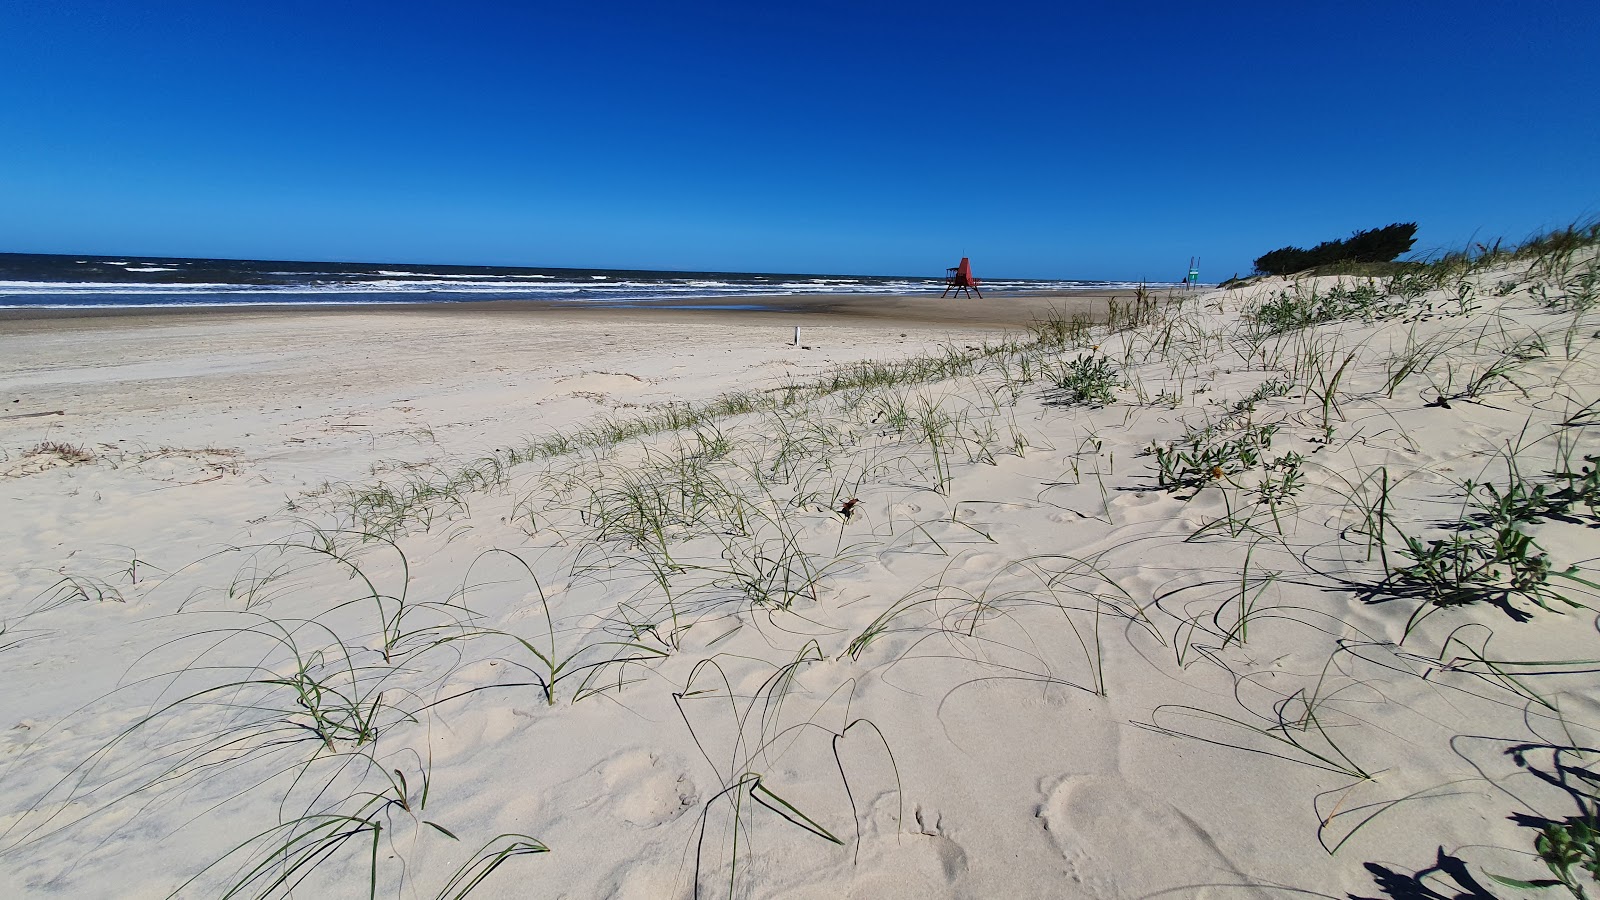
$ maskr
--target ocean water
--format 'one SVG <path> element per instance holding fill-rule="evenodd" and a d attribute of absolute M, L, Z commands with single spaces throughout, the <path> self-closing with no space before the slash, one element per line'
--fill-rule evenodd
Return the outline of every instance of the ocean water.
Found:
<path fill-rule="evenodd" d="M 242 306 L 270 304 L 320 305 L 475 302 L 502 300 L 534 300 L 596 305 L 625 304 L 631 306 L 685 298 L 758 297 L 799 294 L 940 294 L 944 289 L 941 272 L 925 277 L 852 276 L 542 268 L 483 267 L 13 254 L 0 254 L 0 309 L 59 309 L 115 307 Z M 1119 281 L 982 279 L 983 293 L 1128 287 Z"/>

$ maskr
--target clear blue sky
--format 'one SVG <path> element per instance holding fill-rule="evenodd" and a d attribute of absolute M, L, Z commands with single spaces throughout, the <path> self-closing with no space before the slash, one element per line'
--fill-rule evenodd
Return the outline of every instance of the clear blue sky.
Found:
<path fill-rule="evenodd" d="M 1111 3 L 497 3 L 0 0 L 0 251 L 933 275 L 968 254 L 978 275 L 1173 280 L 1197 253 L 1208 281 L 1246 270 L 1259 253 L 1402 220 L 1420 222 L 1418 249 L 1457 246 L 1475 235 L 1515 237 L 1600 210 L 1600 5 L 1589 0 L 1537 2 Z"/>

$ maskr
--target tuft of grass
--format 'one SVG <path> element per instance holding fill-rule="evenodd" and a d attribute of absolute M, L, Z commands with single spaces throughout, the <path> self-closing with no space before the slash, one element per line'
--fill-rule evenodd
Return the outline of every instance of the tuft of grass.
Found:
<path fill-rule="evenodd" d="M 791 715 L 788 711 L 806 702 L 806 691 L 798 684 L 804 670 L 826 660 L 815 640 L 807 642 L 788 663 L 777 667 L 750 696 L 736 691 L 719 657 L 704 658 L 691 670 L 683 690 L 671 695 L 695 745 L 722 786 L 703 805 L 696 841 L 693 896 L 697 898 L 725 891 L 730 898 L 740 895 L 739 885 L 761 810 L 802 833 L 842 848 L 847 842 L 822 823 L 820 814 L 802 810 L 798 804 L 780 794 L 781 779 L 771 771 L 782 757 L 784 769 L 792 768 L 798 752 L 821 750 L 814 742 L 824 738 L 850 810 L 858 855 L 862 829 L 844 749 L 853 732 L 871 733 L 893 772 L 894 791 L 902 804 L 896 822 L 903 820 L 903 794 L 897 762 L 882 731 L 868 718 L 849 718 L 847 694 L 842 705 L 844 717 L 837 728 L 824 724 L 822 719 L 849 684 L 828 693 L 804 715 Z M 724 732 L 733 734 L 731 747 L 712 743 L 715 734 L 703 726 L 707 717 L 726 718 Z M 726 844 L 719 850 L 707 840 L 713 832 L 713 817 L 719 808 L 725 813 Z"/>
<path fill-rule="evenodd" d="M 1273 703 L 1271 715 L 1232 716 L 1186 705 L 1166 704 L 1153 709 L 1150 722 L 1136 722 L 1137 726 L 1159 734 L 1192 739 L 1217 746 L 1250 752 L 1340 775 L 1359 781 L 1370 781 L 1373 777 L 1335 738 L 1337 724 L 1329 721 L 1324 709 L 1328 699 L 1302 689 Z M 1188 720 L 1178 724 L 1163 724 L 1175 720 Z"/>
<path fill-rule="evenodd" d="M 1105 357 L 1091 354 L 1079 356 L 1058 365 L 1053 372 L 1047 373 L 1053 388 L 1046 394 L 1046 403 L 1051 405 L 1074 406 L 1102 406 L 1115 402 L 1115 390 L 1118 374 L 1115 366 Z"/>
<path fill-rule="evenodd" d="M 1298 281 L 1290 289 L 1280 290 L 1268 299 L 1255 302 L 1244 310 L 1243 317 L 1246 328 L 1256 336 L 1272 336 L 1327 323 L 1351 320 L 1370 322 L 1412 314 L 1414 307 L 1408 298 L 1392 294 L 1370 279 L 1351 286 L 1337 285 L 1325 291 Z"/>
<path fill-rule="evenodd" d="M 67 463 L 78 464 L 91 462 L 96 458 L 93 452 L 81 446 L 55 441 L 45 441 L 37 444 L 23 453 L 23 457 L 53 456 Z"/>
<path fill-rule="evenodd" d="M 1452 362 L 1446 363 L 1442 379 L 1430 379 L 1434 396 L 1427 405 L 1449 409 L 1451 403 L 1459 401 L 1478 402 L 1481 398 L 1497 389 L 1504 389 L 1508 386 L 1526 396 L 1528 392 L 1512 376 L 1531 361 L 1544 357 L 1548 352 L 1542 337 L 1536 333 L 1515 339 L 1506 336 L 1503 346 L 1491 349 L 1493 356 L 1486 362 L 1466 368 L 1459 379 L 1457 366 Z"/>
<path fill-rule="evenodd" d="M 1233 431 L 1214 425 L 1189 429 L 1176 441 L 1152 446 L 1149 452 L 1157 459 L 1157 487 L 1172 493 L 1190 490 L 1190 497 L 1209 484 L 1226 480 L 1247 470 L 1253 469 L 1265 462 L 1264 451 L 1270 449 L 1273 436 L 1279 427 L 1271 424 L 1247 424 Z"/>
<path fill-rule="evenodd" d="M 1513 604 L 1520 599 L 1548 611 L 1560 611 L 1555 602 L 1574 609 L 1590 608 L 1555 583 L 1557 578 L 1573 586 L 1600 590 L 1600 585 L 1581 577 L 1578 566 L 1556 569 L 1547 554 L 1528 531 L 1529 525 L 1548 519 L 1595 525 L 1594 505 L 1600 497 L 1600 476 L 1595 475 L 1596 458 L 1584 458 L 1589 464 L 1579 472 L 1558 472 L 1542 482 L 1524 476 L 1518 457 L 1521 448 L 1513 443 L 1502 452 L 1509 478 L 1504 484 L 1468 480 L 1461 485 L 1463 506 L 1460 518 L 1445 525 L 1446 536 L 1429 539 L 1396 530 L 1403 545 L 1396 552 L 1409 563 L 1395 567 L 1376 592 L 1409 597 L 1422 601 L 1406 625 L 1406 633 L 1434 609 L 1483 602 L 1495 605 L 1517 620 L 1527 620 L 1529 613 Z"/>
<path fill-rule="evenodd" d="M 1600 777 L 1593 769 L 1593 748 L 1549 743 L 1511 745 L 1506 751 L 1522 769 L 1563 789 L 1576 813 L 1557 818 L 1532 812 L 1516 814 L 1513 818 L 1526 828 L 1533 829 L 1533 853 L 1545 866 L 1551 877 L 1536 879 L 1514 879 L 1486 872 L 1496 883 L 1526 891 L 1562 888 L 1575 900 L 1591 900 L 1590 889 L 1600 882 Z"/>
<path fill-rule="evenodd" d="M 126 602 L 121 592 L 108 581 L 88 575 L 76 574 L 66 574 L 35 598 L 35 611 L 44 611 L 75 602 Z"/>
<path fill-rule="evenodd" d="M 1257 405 L 1267 400 L 1287 396 L 1294 387 L 1293 382 L 1287 378 L 1277 377 L 1272 377 L 1258 386 L 1254 391 L 1237 401 L 1231 411 L 1236 415 L 1241 415 L 1253 412 Z"/>
<path fill-rule="evenodd" d="M 1069 317 L 1054 311 L 1044 317 L 1029 325 L 1028 330 L 1037 346 L 1054 350 L 1078 348 L 1088 345 L 1091 340 L 1091 321 L 1080 313 Z"/>
<path fill-rule="evenodd" d="M 1502 883 L 1533 888 L 1558 885 L 1566 888 L 1576 900 L 1587 900 L 1588 895 L 1575 870 L 1586 872 L 1592 880 L 1600 881 L 1600 818 L 1592 813 L 1581 817 L 1571 817 L 1565 821 L 1546 825 L 1539 830 L 1534 842 L 1535 852 L 1546 865 L 1554 877 L 1555 884 L 1529 882 L 1517 883 L 1498 878 Z"/>

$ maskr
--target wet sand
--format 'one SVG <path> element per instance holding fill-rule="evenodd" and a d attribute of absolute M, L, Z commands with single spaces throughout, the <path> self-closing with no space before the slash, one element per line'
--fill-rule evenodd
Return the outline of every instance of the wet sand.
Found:
<path fill-rule="evenodd" d="M 30 331 L 29 322 L 52 332 L 72 321 L 98 327 L 112 321 L 129 324 L 152 324 L 177 320 L 223 321 L 267 318 L 372 315 L 447 317 L 510 316 L 520 319 L 535 315 L 541 320 L 588 321 L 600 324 L 609 321 L 714 321 L 719 324 L 756 323 L 767 325 L 800 317 L 814 325 L 828 319 L 837 324 L 875 322 L 888 324 L 941 325 L 994 329 L 1021 328 L 1051 313 L 1080 314 L 1102 320 L 1110 300 L 1124 302 L 1136 296 L 1131 289 L 991 295 L 984 298 L 942 298 L 930 295 L 802 295 L 687 298 L 662 301 L 588 303 L 518 300 L 475 302 L 319 305 L 286 305 L 141 307 L 88 307 L 76 309 L 0 309 L 0 333 Z"/>

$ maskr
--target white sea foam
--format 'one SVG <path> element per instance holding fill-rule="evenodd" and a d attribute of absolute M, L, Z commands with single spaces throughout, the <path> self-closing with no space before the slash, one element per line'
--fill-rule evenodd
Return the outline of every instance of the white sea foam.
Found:
<path fill-rule="evenodd" d="M 779 295 L 938 294 L 944 290 L 943 278 L 874 278 L 841 276 L 707 275 L 662 273 L 655 277 L 594 274 L 492 273 L 442 273 L 408 269 L 375 269 L 357 273 L 321 270 L 310 264 L 302 270 L 259 273 L 284 282 L 275 284 L 119 282 L 82 280 L 66 282 L 0 280 L 0 308 L 138 308 L 172 306 L 245 306 L 269 304 L 310 305 L 488 301 L 500 299 L 547 300 L 555 302 L 605 304 L 707 298 L 770 297 Z M 1135 283 L 995 279 L 982 282 L 984 292 L 1001 292 L 1133 288 Z M 172 272 L 176 267 L 148 265 L 137 266 L 122 262 L 128 272 Z"/>
<path fill-rule="evenodd" d="M 603 283 L 546 280 L 538 282 L 492 281 L 462 277 L 455 279 L 383 279 L 275 285 L 83 281 L 79 282 L 0 281 L 0 296 L 31 296 L 93 294 L 158 295 L 247 294 L 404 294 L 427 293 L 539 294 L 581 291 L 600 296 L 623 291 L 669 295 L 701 293 L 760 294 L 785 293 L 890 293 L 923 291 L 943 288 L 942 280 L 897 280 L 868 283 L 839 280 L 824 282 L 813 281 L 741 282 L 688 279 L 667 281 L 626 280 Z M 1131 289 L 1138 285 L 1132 282 L 1061 282 L 996 280 L 983 282 L 982 287 L 998 291 L 1092 289 L 1096 288 Z M 1170 287 L 1166 283 L 1146 283 L 1152 287 Z M 145 271 L 172 271 L 166 268 L 150 267 Z"/>
<path fill-rule="evenodd" d="M 194 283 L 184 284 L 90 282 L 54 282 L 0 281 L 0 296 L 17 295 L 79 294 L 142 293 L 184 293 L 269 291 L 276 289 L 263 286 Z"/>

